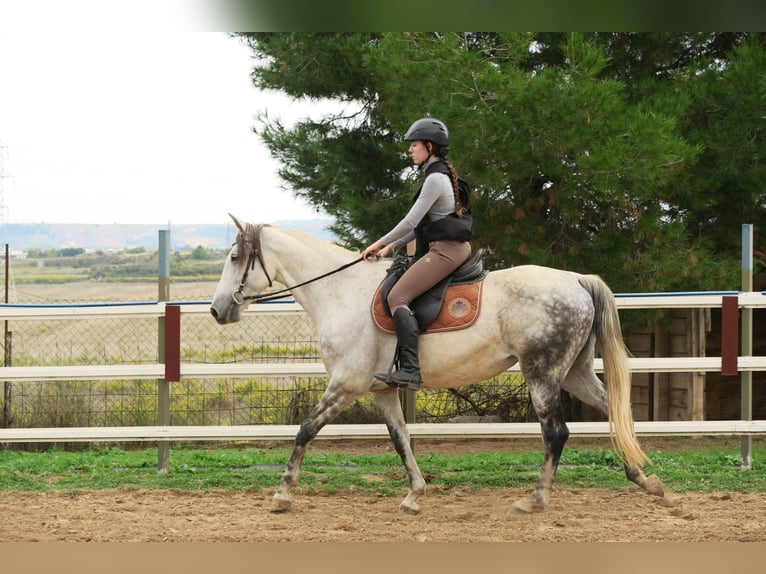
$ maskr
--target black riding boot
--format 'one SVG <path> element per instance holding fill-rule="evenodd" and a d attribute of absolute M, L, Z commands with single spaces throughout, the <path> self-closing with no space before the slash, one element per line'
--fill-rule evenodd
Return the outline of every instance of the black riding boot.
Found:
<path fill-rule="evenodd" d="M 374 378 L 398 387 L 407 387 L 415 392 L 420 389 L 421 379 L 418 355 L 418 348 L 419 326 L 413 313 L 407 307 L 398 307 L 394 313 L 393 317 L 397 340 L 397 353 L 399 368 L 395 371 L 390 370 L 386 373 L 376 373 Z"/>

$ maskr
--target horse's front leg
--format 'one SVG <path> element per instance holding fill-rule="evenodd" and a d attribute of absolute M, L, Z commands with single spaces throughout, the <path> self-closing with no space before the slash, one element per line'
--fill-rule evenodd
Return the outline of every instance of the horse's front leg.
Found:
<path fill-rule="evenodd" d="M 309 444 L 316 436 L 322 428 L 338 415 L 338 414 L 361 393 L 344 391 L 337 383 L 331 382 L 319 402 L 300 426 L 295 440 L 293 452 L 282 476 L 280 484 L 273 497 L 270 508 L 271 512 L 284 512 L 289 510 L 292 501 L 290 490 L 297 484 L 302 463 Z"/>
<path fill-rule="evenodd" d="M 420 509 L 416 501 L 425 491 L 425 480 L 419 468 L 410 444 L 410 437 L 407 429 L 397 391 L 395 388 L 373 393 L 376 403 L 384 415 L 388 430 L 395 449 L 402 460 L 408 476 L 410 488 L 409 492 L 398 508 L 407 514 L 417 514 Z"/>

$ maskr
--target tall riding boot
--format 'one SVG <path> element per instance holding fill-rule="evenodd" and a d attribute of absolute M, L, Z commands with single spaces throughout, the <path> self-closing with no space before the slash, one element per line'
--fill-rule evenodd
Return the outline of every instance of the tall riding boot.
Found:
<path fill-rule="evenodd" d="M 397 371 L 384 373 L 376 373 L 375 378 L 398 387 L 406 387 L 417 392 L 421 385 L 421 379 L 418 355 L 419 328 L 417 320 L 411 310 L 405 307 L 400 307 L 395 310 L 393 317 L 397 340 L 397 353 L 399 367 Z"/>

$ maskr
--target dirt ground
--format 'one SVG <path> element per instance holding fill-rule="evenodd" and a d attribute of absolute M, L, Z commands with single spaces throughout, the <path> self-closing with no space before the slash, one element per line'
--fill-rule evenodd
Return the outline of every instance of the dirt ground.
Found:
<path fill-rule="evenodd" d="M 0 541 L 192 542 L 375 541 L 452 542 L 531 541 L 580 542 L 661 542 L 766 541 L 766 494 L 698 493 L 678 495 L 670 506 L 630 488 L 622 490 L 588 489 L 558 489 L 545 512 L 506 518 L 502 511 L 525 492 L 518 490 L 453 491 L 446 495 L 434 494 L 423 500 L 421 513 L 414 517 L 397 512 L 398 498 L 380 498 L 349 493 L 329 496 L 297 495 L 290 513 L 274 515 L 268 511 L 271 492 L 246 493 L 137 490 L 83 491 L 74 496 L 60 493 L 0 493 Z"/>
<path fill-rule="evenodd" d="M 513 501 L 529 492 L 521 489 L 428 491 L 421 501 L 421 513 L 414 517 L 397 511 L 402 497 L 377 497 L 351 492 L 329 495 L 295 492 L 292 510 L 282 515 L 268 512 L 273 490 L 257 492 L 200 492 L 121 489 L 80 491 L 76 494 L 56 492 L 0 492 L 0 541 L 197 542 L 201 541 L 256 542 L 302 541 L 307 542 L 349 541 L 476 542 L 505 541 L 571 542 L 642 541 L 685 542 L 766 541 L 766 493 L 669 493 L 664 500 L 647 495 L 628 482 L 623 490 L 557 487 L 547 509 L 538 513 L 508 517 L 506 511 Z M 419 452 L 465 451 L 500 447 L 492 441 L 474 442 L 459 445 L 440 443 L 418 445 Z M 322 444 L 316 448 L 370 451 L 384 446 L 349 443 Z"/>

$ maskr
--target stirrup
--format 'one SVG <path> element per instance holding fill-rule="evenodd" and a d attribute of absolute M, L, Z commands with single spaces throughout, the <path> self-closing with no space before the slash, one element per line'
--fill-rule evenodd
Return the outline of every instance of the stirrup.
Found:
<path fill-rule="evenodd" d="M 374 378 L 379 381 L 383 382 L 390 387 L 395 388 L 400 388 L 393 380 L 393 370 L 395 366 L 395 360 L 392 360 L 387 372 L 378 372 L 374 374 Z"/>
<path fill-rule="evenodd" d="M 418 391 L 422 384 L 422 378 L 418 375 L 416 380 L 411 378 L 408 380 L 402 382 L 394 380 L 394 373 L 392 372 L 393 366 L 393 362 L 386 373 L 379 372 L 374 375 L 375 379 L 380 381 L 393 388 L 406 388 L 414 391 Z"/>

